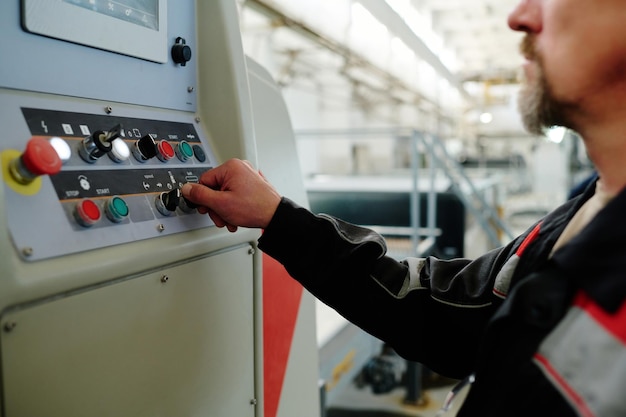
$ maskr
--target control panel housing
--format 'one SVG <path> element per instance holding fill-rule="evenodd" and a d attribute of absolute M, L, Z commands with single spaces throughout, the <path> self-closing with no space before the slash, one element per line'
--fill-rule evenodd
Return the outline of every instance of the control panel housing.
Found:
<path fill-rule="evenodd" d="M 111 106 L 99 101 L 75 99 L 8 91 L 0 96 L 0 123 L 12 135 L 4 140 L 2 154 L 5 170 L 5 209 L 12 238 L 17 253 L 27 262 L 89 250 L 211 226 L 209 216 L 200 216 L 193 208 L 188 210 L 182 199 L 172 211 L 160 212 L 158 204 L 163 194 L 178 190 L 185 182 L 197 182 L 203 172 L 215 166 L 216 157 L 193 114 L 118 104 Z M 36 185 L 24 186 L 12 181 L 8 168 L 10 160 L 17 157 L 26 145 L 26 138 L 40 138 L 62 140 L 70 151 L 60 173 L 39 178 Z M 121 126 L 121 136 L 115 140 L 127 148 L 125 160 L 118 162 L 108 153 L 91 162 L 80 156 L 85 139 L 99 131 L 107 131 L 116 126 Z M 158 143 L 167 143 L 170 159 L 154 157 L 144 161 L 134 156 L 132 150 L 147 134 Z M 94 223 L 87 225 L 81 220 L 77 211 L 86 201 L 93 202 L 100 214 Z M 128 214 L 118 221 L 107 216 L 107 204 L 116 203 L 127 205 Z"/>
<path fill-rule="evenodd" d="M 191 415 L 263 417 L 263 363 L 261 258 L 255 246 L 260 231 L 245 228 L 234 234 L 218 228 L 179 193 L 184 182 L 198 182 L 203 173 L 232 156 L 256 162 L 251 103 L 235 0 L 13 0 L 0 2 L 0 128 L 0 344 L 0 416 L 13 417 L 45 414 L 49 417 Z"/>

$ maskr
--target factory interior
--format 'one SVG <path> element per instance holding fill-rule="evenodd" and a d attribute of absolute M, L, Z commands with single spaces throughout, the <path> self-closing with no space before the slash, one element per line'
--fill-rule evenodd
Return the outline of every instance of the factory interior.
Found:
<path fill-rule="evenodd" d="M 12 59 L 0 67 L 0 123 L 7 133 L 0 140 L 3 182 L 0 186 L 0 327 L 0 415 L 8 417 L 149 416 L 242 417 L 452 417 L 462 398 L 441 414 L 447 396 L 458 382 L 400 357 L 392 348 L 352 324 L 290 279 L 284 269 L 256 248 L 261 231 L 242 228 L 233 234 L 216 226 L 179 193 L 184 182 L 198 182 L 203 173 L 233 157 L 251 161 L 281 193 L 316 213 L 325 213 L 379 232 L 386 240 L 389 255 L 399 260 L 409 257 L 473 258 L 507 243 L 567 199 L 570 191 L 594 171 L 577 134 L 557 127 L 538 137 L 525 132 L 516 108 L 523 59 L 518 49 L 522 34 L 507 27 L 507 17 L 519 0 L 10 0 L 0 4 L 0 53 Z"/>
<path fill-rule="evenodd" d="M 517 0 L 329 0 L 323 1 L 239 0 L 244 51 L 271 72 L 284 95 L 292 120 L 302 177 L 311 209 L 375 228 L 387 237 L 388 249 L 400 259 L 418 254 L 449 258 L 478 256 L 518 235 L 567 198 L 570 190 L 594 172 L 576 134 L 558 128 L 541 137 L 525 132 L 517 110 L 517 95 L 521 80 L 520 33 L 509 29 L 506 18 L 516 5 Z M 455 382 L 384 352 L 385 347 L 373 340 L 371 350 L 376 356 L 365 355 L 346 380 L 326 393 L 326 417 L 434 417 Z M 331 309 L 317 301 L 317 337 L 323 365 L 334 338 L 340 339 L 342 326 L 351 326 Z M 396 208 L 410 206 L 410 198 L 423 201 L 415 218 Z M 415 369 L 407 381 L 407 367 Z M 416 238 L 415 226 L 424 228 Z"/>

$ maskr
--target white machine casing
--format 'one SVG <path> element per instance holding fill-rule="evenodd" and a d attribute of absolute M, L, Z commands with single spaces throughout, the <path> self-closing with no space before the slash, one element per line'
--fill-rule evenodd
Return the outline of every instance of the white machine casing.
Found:
<path fill-rule="evenodd" d="M 183 182 L 197 181 L 201 173 L 233 157 L 251 160 L 282 192 L 306 206 L 306 197 L 299 175 L 292 129 L 281 92 L 266 71 L 243 54 L 235 0 L 158 0 L 160 36 L 166 41 L 165 63 L 162 51 L 134 57 L 137 48 L 118 46 L 133 39 L 107 40 L 107 22 L 140 33 L 150 29 L 84 5 L 105 1 L 46 0 L 46 11 L 51 3 L 75 12 L 89 32 L 94 44 L 84 45 L 62 33 L 31 26 L 28 13 L 40 13 L 38 0 L 0 2 L 0 53 L 4 58 L 0 70 L 1 179 L 0 192 L 0 364 L 1 378 L 0 415 L 8 417 L 159 416 L 318 417 L 320 410 L 313 298 L 283 272 L 255 247 L 261 231 L 242 228 L 234 234 L 215 227 L 208 217 L 186 209 L 182 200 L 172 197 Z M 58 173 L 39 176 L 26 185 L 17 181 L 10 168 L 33 140 L 57 137 L 67 144 L 71 153 Z M 88 138 L 115 131 L 119 125 L 124 133 L 118 138 L 132 150 L 142 140 L 165 141 L 177 155 L 140 161 L 132 155 L 118 162 L 106 155 L 87 162 L 81 153 Z M 79 207 L 99 212 L 92 226 L 82 224 Z M 185 45 L 189 61 L 176 61 L 170 52 Z M 147 1 L 125 0 L 114 4 L 151 4 Z M 121 217 L 113 222 L 107 213 L 117 209 Z M 163 203 L 177 202 L 173 210 L 164 211 Z M 64 14 L 51 19 L 71 19 Z M 127 17 L 138 10 L 127 8 Z"/>

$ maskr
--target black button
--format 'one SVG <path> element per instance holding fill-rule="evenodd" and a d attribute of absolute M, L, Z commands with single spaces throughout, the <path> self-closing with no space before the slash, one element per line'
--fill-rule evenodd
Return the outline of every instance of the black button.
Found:
<path fill-rule="evenodd" d="M 195 156 L 198 160 L 199 161 L 203 163 L 206 161 L 206 154 L 202 147 L 199 145 L 193 145 L 193 151 Z"/>
<path fill-rule="evenodd" d="M 171 55 L 174 62 L 181 65 L 181 66 L 185 66 L 187 62 L 191 59 L 192 51 L 190 47 L 186 43 L 185 39 L 179 37 L 176 39 L 176 43 L 172 46 Z"/>

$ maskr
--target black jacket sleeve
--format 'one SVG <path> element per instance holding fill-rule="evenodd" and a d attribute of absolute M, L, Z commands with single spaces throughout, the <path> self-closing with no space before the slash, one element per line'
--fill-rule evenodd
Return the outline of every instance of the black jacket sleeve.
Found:
<path fill-rule="evenodd" d="M 511 252 L 512 245 L 492 251 L 473 261 L 467 259 L 441 260 L 434 258 L 410 258 L 400 262 L 386 256 L 385 240 L 374 231 L 354 225 L 326 215 L 316 215 L 287 199 L 283 198 L 272 220 L 259 240 L 259 248 L 284 265 L 288 272 L 315 296 L 336 310 L 347 319 L 371 334 L 388 343 L 403 357 L 426 364 L 431 369 L 451 377 L 462 377 L 471 371 L 484 327 L 501 301 L 491 293 L 495 276 Z"/>

